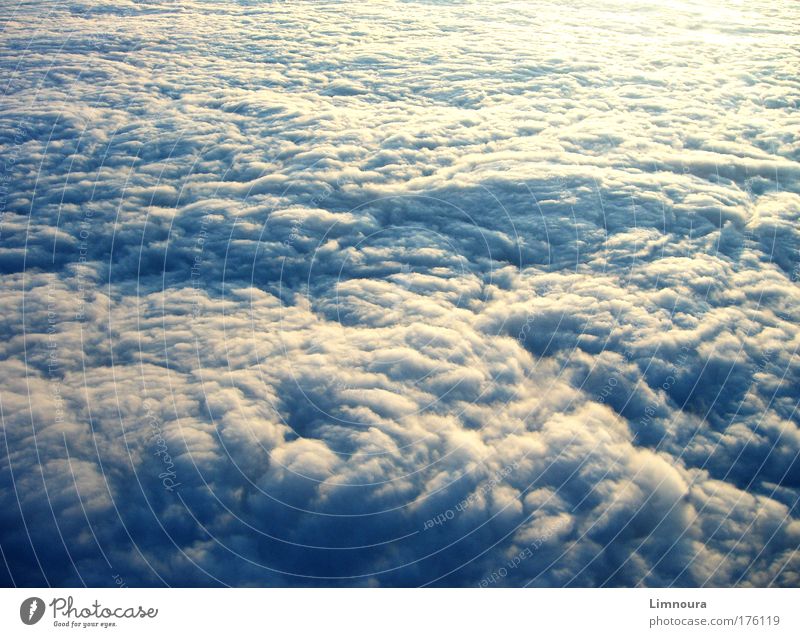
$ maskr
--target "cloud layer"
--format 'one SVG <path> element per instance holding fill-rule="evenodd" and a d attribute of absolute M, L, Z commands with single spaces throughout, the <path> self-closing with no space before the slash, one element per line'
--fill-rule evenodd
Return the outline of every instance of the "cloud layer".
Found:
<path fill-rule="evenodd" d="M 798 382 L 800 378 L 800 151 L 798 147 L 798 7 L 791 3 L 605 3 L 383 2 L 328 4 L 249 2 L 18 3 L 1 9 L 0 63 L 5 80 L 0 112 L 3 170 L 0 228 L 1 299 L 0 583 L 40 585 L 303 586 L 800 586 Z"/>

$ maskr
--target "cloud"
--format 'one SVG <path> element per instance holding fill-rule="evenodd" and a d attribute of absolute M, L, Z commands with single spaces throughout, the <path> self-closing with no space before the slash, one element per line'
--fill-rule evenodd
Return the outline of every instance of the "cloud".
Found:
<path fill-rule="evenodd" d="M 794 586 L 798 584 L 798 300 L 798 154 L 795 140 L 796 7 L 758 3 L 717 13 L 704 2 L 668 7 L 619 1 L 601 7 L 534 4 L 388 2 L 299 8 L 286 3 L 160 3 L 24 5 L 4 9 L 0 62 L 10 77 L 0 107 L 4 175 L 0 190 L 1 421 L 0 472 L 0 582 L 7 585 L 126 585 L 261 586 Z"/>

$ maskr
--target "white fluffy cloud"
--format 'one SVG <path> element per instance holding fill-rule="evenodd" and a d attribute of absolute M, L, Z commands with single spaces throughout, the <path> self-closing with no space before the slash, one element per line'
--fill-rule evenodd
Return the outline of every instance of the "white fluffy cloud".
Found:
<path fill-rule="evenodd" d="M 22 585 L 133 584 L 403 586 L 798 585 L 800 445 L 798 402 L 800 164 L 797 141 L 797 7 L 792 3 L 608 3 L 375 2 L 338 5 L 255 2 L 98 2 L 21 4 L 1 9 L 0 63 L 7 77 L 0 109 L 3 168 L 0 229 L 1 350 L 0 583 Z"/>

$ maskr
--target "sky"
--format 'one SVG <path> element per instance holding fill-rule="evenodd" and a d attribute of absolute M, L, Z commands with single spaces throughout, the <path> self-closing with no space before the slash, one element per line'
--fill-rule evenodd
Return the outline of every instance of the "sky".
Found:
<path fill-rule="evenodd" d="M 116 0 L 15 2 L 0 6 L 0 585 L 9 586 L 751 587 L 800 585 L 800 389 L 800 78 L 800 5 L 792 1 L 434 1 L 316 2 Z"/>

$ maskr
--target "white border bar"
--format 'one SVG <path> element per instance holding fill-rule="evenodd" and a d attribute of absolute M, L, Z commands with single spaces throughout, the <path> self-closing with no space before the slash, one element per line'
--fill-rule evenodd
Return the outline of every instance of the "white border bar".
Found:
<path fill-rule="evenodd" d="M 349 637 L 470 636 L 507 635 L 530 637 L 542 635 L 604 635 L 640 637 L 644 635 L 798 635 L 799 590 L 795 589 L 396 589 L 6 589 L 0 591 L 0 634 L 5 635 L 193 635 L 231 635 L 288 636 L 345 635 Z M 92 611 L 96 600 L 102 608 L 157 608 L 156 618 L 132 619 L 75 618 L 82 607 Z M 47 605 L 43 618 L 34 625 L 25 625 L 20 618 L 20 605 L 30 597 L 40 597 Z M 650 625 L 655 618 L 683 621 L 714 620 L 736 618 L 737 625 Z M 64 610 L 54 613 L 53 599 L 73 597 L 73 614 L 64 618 Z M 687 602 L 687 608 L 652 608 L 657 603 Z M 83 626 L 84 622 L 97 622 L 98 626 Z M 104 622 L 117 624 L 106 628 L 99 626 Z"/>

